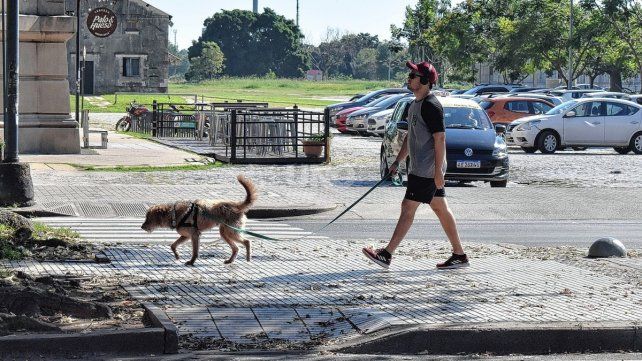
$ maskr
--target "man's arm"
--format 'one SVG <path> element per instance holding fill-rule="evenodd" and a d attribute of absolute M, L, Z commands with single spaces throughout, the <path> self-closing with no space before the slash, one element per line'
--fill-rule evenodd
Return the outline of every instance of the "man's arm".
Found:
<path fill-rule="evenodd" d="M 442 173 L 442 169 L 444 162 L 446 150 L 445 132 L 437 132 L 433 134 L 435 150 L 435 169 L 434 178 L 437 189 L 441 189 L 444 188 L 445 184 L 444 174 Z"/>

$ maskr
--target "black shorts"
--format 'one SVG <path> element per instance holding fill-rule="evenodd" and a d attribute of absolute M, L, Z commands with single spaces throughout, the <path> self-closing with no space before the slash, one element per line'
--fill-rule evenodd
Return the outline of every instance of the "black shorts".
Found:
<path fill-rule="evenodd" d="M 407 189 L 404 198 L 413 201 L 430 204 L 434 196 L 435 197 L 445 197 L 445 189 L 437 189 L 433 178 L 428 178 L 420 177 L 412 174 L 408 174 Z"/>

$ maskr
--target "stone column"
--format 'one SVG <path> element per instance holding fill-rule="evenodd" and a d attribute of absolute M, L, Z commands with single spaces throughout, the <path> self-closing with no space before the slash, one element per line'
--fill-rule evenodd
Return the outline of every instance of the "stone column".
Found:
<path fill-rule="evenodd" d="M 66 41 L 72 38 L 76 33 L 75 17 L 65 16 L 64 0 L 21 0 L 19 24 L 20 40 L 20 74 L 19 107 L 20 120 L 19 129 L 19 152 L 25 154 L 80 154 L 80 143 L 78 125 L 70 115 L 70 104 L 66 47 Z M 4 131 L 0 131 L 1 138 Z"/>

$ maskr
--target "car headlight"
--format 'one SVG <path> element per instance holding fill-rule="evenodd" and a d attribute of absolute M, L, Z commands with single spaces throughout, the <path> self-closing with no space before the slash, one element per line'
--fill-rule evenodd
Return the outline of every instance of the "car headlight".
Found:
<path fill-rule="evenodd" d="M 520 131 L 526 131 L 531 130 L 531 128 L 536 126 L 537 125 L 542 121 L 538 120 L 532 120 L 534 121 L 529 121 L 517 126 L 515 129 L 515 130 Z"/>
<path fill-rule="evenodd" d="M 493 157 L 500 158 L 506 157 L 508 155 L 507 150 L 507 146 L 504 137 L 498 136 L 495 141 L 494 148 L 492 155 Z"/>

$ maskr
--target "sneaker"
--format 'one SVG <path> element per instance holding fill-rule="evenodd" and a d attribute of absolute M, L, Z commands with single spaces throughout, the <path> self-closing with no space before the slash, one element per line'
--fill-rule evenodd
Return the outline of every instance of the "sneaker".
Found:
<path fill-rule="evenodd" d="M 453 253 L 451 257 L 449 259 L 442 263 L 437 264 L 436 267 L 439 269 L 453 269 L 457 268 L 468 267 L 469 263 L 468 259 L 466 255 L 458 255 Z"/>
<path fill-rule="evenodd" d="M 391 261 L 392 256 L 384 249 L 380 249 L 374 250 L 368 247 L 363 247 L 362 251 L 370 260 L 382 267 L 388 269 Z"/>

